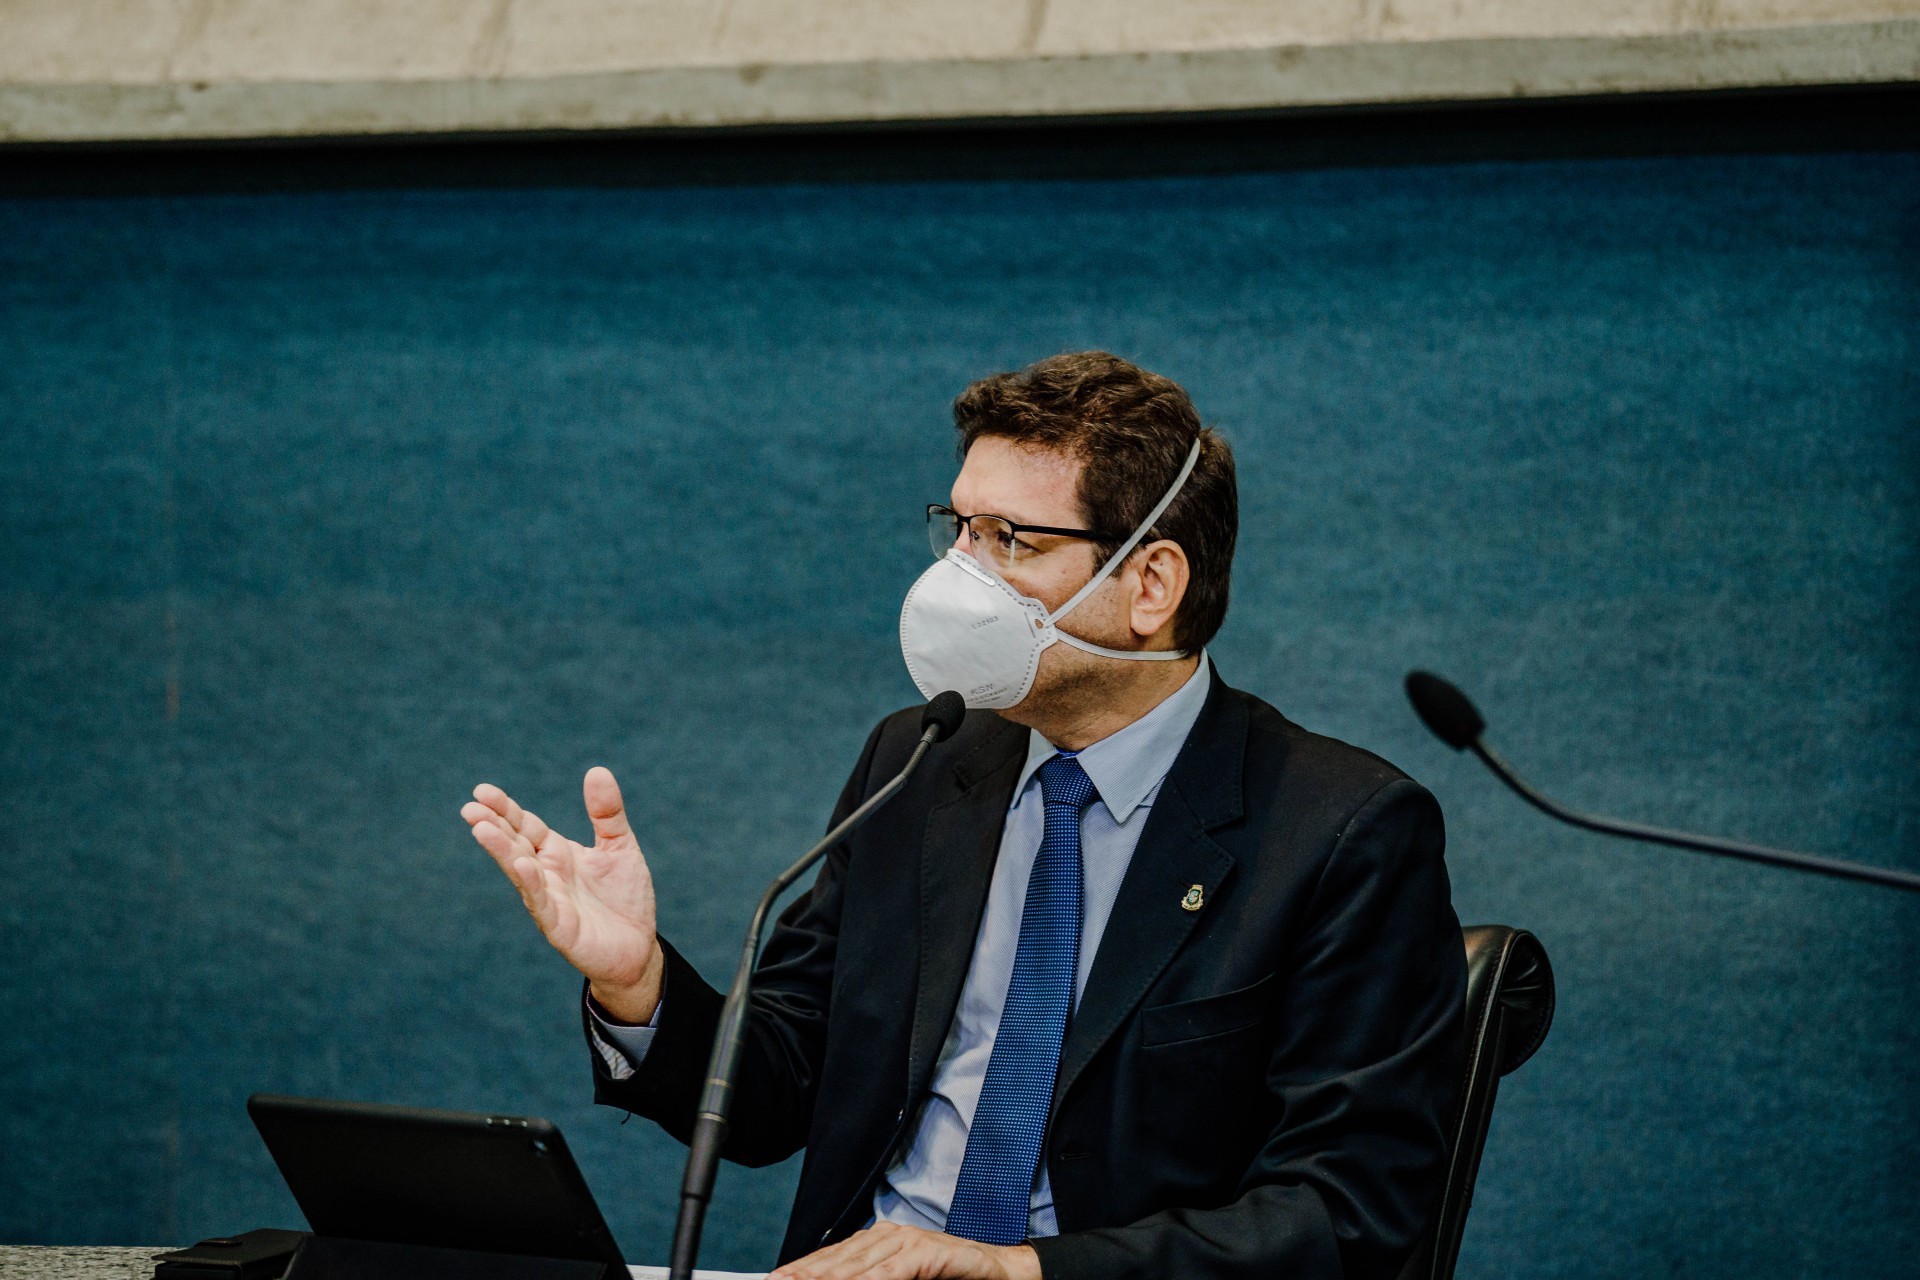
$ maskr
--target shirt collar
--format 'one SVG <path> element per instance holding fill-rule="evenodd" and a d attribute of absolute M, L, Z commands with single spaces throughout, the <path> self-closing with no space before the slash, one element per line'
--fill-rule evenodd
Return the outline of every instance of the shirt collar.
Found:
<path fill-rule="evenodd" d="M 1137 807 L 1147 800 L 1168 772 L 1199 715 L 1211 686 L 1210 660 L 1204 652 L 1194 673 L 1181 687 L 1138 720 L 1081 750 L 1077 757 L 1117 825 L 1124 825 Z M 1040 732 L 1030 730 L 1028 753 L 1014 792 L 1016 804 L 1040 766 L 1059 752 Z"/>

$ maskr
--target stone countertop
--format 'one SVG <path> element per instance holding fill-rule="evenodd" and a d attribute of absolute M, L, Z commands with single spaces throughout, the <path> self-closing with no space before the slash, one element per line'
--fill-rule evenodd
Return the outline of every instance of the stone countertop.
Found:
<path fill-rule="evenodd" d="M 0 1280 L 151 1280 L 154 1268 L 153 1255 L 181 1246 L 153 1245 L 137 1247 L 0 1246 Z"/>

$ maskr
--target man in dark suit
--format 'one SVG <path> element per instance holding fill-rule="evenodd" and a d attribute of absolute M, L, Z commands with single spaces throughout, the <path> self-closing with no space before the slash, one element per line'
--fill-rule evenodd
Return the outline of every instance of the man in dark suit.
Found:
<path fill-rule="evenodd" d="M 784 913 L 760 960 L 726 1154 L 751 1165 L 807 1153 L 776 1277 L 1300 1277 L 1307 1280 L 1393 1277 L 1433 1210 L 1463 1055 L 1464 960 L 1444 867 L 1442 818 L 1430 794 L 1374 755 L 1310 733 L 1218 678 L 1202 650 L 1224 618 L 1237 512 L 1231 455 L 1175 384 L 1104 353 L 1077 353 L 975 383 L 955 404 L 964 464 L 949 501 L 928 511 L 943 561 L 910 594 L 902 637 L 921 687 L 962 672 L 975 713 L 880 814 L 830 854 L 812 889 Z M 599 1100 L 649 1117 L 686 1140 L 722 999 L 656 932 L 651 882 L 610 773 L 596 768 L 584 784 L 596 845 L 575 845 L 488 784 L 462 812 L 550 940 L 589 979 L 585 1013 Z M 917 707 L 877 726 L 839 800 L 836 821 L 898 772 L 919 733 Z M 1012 609 L 1037 636 L 980 643 Z"/>

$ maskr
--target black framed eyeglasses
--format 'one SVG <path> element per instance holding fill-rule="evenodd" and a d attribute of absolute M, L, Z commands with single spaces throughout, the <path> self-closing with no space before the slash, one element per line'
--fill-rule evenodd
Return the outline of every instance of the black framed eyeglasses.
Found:
<path fill-rule="evenodd" d="M 956 544 L 963 526 L 970 531 L 970 551 L 980 562 L 998 570 L 1010 569 L 1048 550 L 1025 539 L 1023 535 L 1034 534 L 1094 541 L 1109 540 L 1109 536 L 1093 530 L 1021 524 L 990 513 L 964 516 L 941 504 L 927 504 L 926 521 L 929 545 L 936 559 L 942 557 Z"/>

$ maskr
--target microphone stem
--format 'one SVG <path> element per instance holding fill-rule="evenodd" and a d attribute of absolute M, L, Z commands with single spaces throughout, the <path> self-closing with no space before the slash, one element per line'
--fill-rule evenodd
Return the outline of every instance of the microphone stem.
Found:
<path fill-rule="evenodd" d="M 927 727 L 905 766 L 895 777 L 827 833 L 815 846 L 775 879 L 759 900 L 725 1001 L 692 1134 L 681 1193 L 681 1204 L 670 1254 L 669 1280 L 691 1280 L 704 1222 L 727 1129 L 733 1093 L 733 1082 L 743 1047 L 749 985 L 769 912 L 780 896 L 835 845 L 901 789 L 941 732 L 938 726 Z"/>
<path fill-rule="evenodd" d="M 1526 784 L 1501 758 L 1477 739 L 1468 744 L 1489 769 L 1524 800 L 1551 816 L 1584 829 L 1692 850 L 1721 854 L 1756 862 L 1920 892 L 1920 874 L 1787 851 L 1729 839 L 1701 836 L 1586 814 L 1564 807 Z"/>

